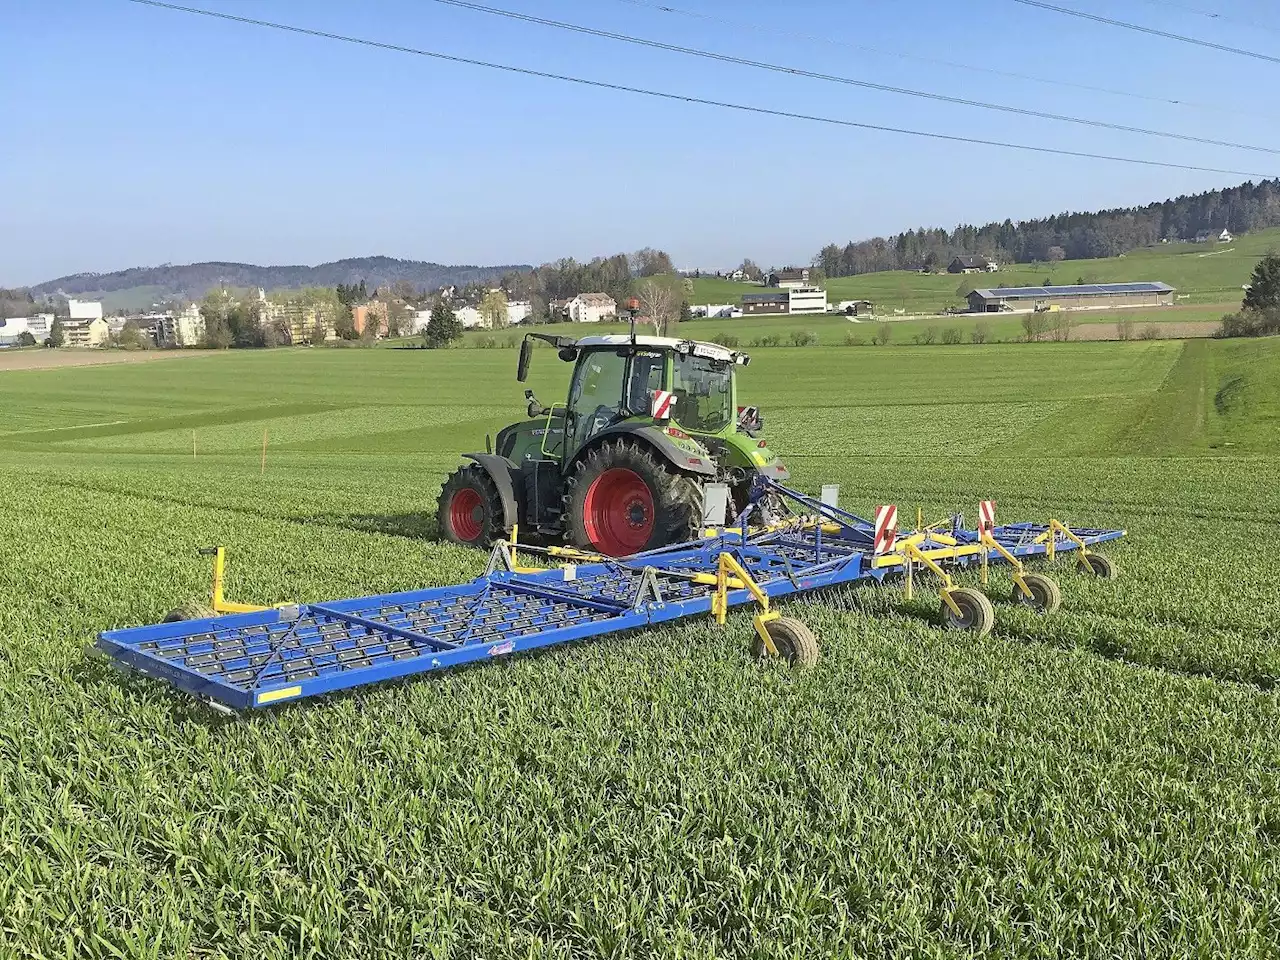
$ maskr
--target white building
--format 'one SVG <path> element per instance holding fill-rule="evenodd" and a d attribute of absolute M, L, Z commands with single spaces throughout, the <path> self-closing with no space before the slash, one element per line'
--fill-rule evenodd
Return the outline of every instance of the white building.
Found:
<path fill-rule="evenodd" d="M 742 310 L 733 304 L 707 304 L 690 306 L 691 315 L 696 318 L 729 318 L 742 316 Z"/>
<path fill-rule="evenodd" d="M 83 301 L 71 299 L 68 303 L 71 321 L 90 321 L 104 318 L 103 307 L 101 301 Z"/>
<path fill-rule="evenodd" d="M 25 333 L 31 333 L 28 323 L 27 318 L 0 318 L 0 347 L 16 346 L 20 337 Z"/>
<path fill-rule="evenodd" d="M 52 325 L 55 318 L 54 314 L 39 314 L 24 318 L 28 329 L 35 338 L 38 344 L 42 344 L 51 336 Z"/>
<path fill-rule="evenodd" d="M 603 293 L 583 293 L 569 300 L 567 306 L 567 311 L 570 321 L 582 323 L 597 323 L 607 318 L 616 317 L 617 309 L 616 300 Z"/>
<path fill-rule="evenodd" d="M 529 319 L 532 314 L 532 302 L 525 300 L 509 300 L 507 306 L 507 320 L 510 325 L 520 324 Z"/>
<path fill-rule="evenodd" d="M 164 346 L 191 347 L 198 346 L 205 336 L 205 324 L 197 303 L 192 303 L 176 315 L 163 315 L 160 320 L 160 333 L 159 342 Z"/>
<path fill-rule="evenodd" d="M 27 317 L 0 319 L 0 345 L 8 346 L 16 344 L 18 338 L 24 333 L 30 333 L 38 345 L 42 343 L 49 338 L 55 314 L 38 314 Z"/>
<path fill-rule="evenodd" d="M 814 314 L 827 312 L 827 295 L 824 289 L 813 287 L 793 287 L 788 289 L 788 313 L 793 314 Z"/>
<path fill-rule="evenodd" d="M 420 335 L 426 328 L 430 320 L 431 310 L 417 310 L 407 319 L 408 326 L 407 333 L 410 335 Z"/>
<path fill-rule="evenodd" d="M 1226 243 L 1234 242 L 1234 237 L 1225 227 L 1221 232 L 1218 238 L 1219 242 Z"/>
<path fill-rule="evenodd" d="M 484 319 L 478 308 L 471 306 L 465 306 L 453 311 L 456 319 L 460 322 L 464 329 L 472 329 L 484 326 Z"/>

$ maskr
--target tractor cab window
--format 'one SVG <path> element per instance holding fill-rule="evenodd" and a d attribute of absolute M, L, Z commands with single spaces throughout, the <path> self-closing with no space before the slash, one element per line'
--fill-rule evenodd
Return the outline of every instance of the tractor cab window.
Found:
<path fill-rule="evenodd" d="M 615 350 L 595 350 L 582 353 L 576 368 L 569 398 L 572 438 L 570 449 L 575 451 L 593 435 L 616 419 L 623 404 L 623 392 L 628 358 Z"/>
<path fill-rule="evenodd" d="M 691 355 L 675 354 L 674 361 L 673 391 L 675 402 L 672 416 L 680 426 L 692 431 L 714 433 L 725 429 L 735 419 L 732 392 L 732 364 Z"/>
<path fill-rule="evenodd" d="M 637 353 L 632 356 L 628 373 L 627 408 L 631 415 L 648 415 L 651 409 L 652 393 L 663 388 L 665 357 L 660 351 L 651 353 Z"/>

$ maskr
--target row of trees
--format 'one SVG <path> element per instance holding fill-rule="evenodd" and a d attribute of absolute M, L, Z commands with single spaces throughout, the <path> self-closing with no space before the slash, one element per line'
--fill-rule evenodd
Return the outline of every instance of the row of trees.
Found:
<path fill-rule="evenodd" d="M 552 301 L 570 299 L 582 293 L 602 292 L 608 295 L 620 304 L 637 292 L 637 284 L 648 278 L 675 275 L 675 267 L 670 255 L 663 250 L 647 247 L 629 254 L 621 253 L 606 257 L 598 257 L 584 263 L 571 258 L 560 259 L 527 271 L 510 272 L 501 278 L 500 285 L 512 299 L 531 301 L 533 322 L 555 322 L 551 307 Z"/>
<path fill-rule="evenodd" d="M 69 318 L 69 306 L 67 298 L 59 295 L 47 295 L 37 296 L 28 288 L 0 288 L 0 321 L 11 318 L 30 316 L 34 314 L 52 314 L 57 317 Z"/>
<path fill-rule="evenodd" d="M 1280 178 L 1173 199 L 1140 207 L 1119 208 L 1090 213 L 1066 213 L 1046 218 L 1015 222 L 1008 219 L 979 226 L 963 224 L 952 230 L 920 227 L 897 235 L 822 247 L 812 262 L 832 278 L 887 270 L 941 269 L 957 255 L 981 255 L 1005 262 L 1025 263 L 1113 256 L 1164 240 L 1192 239 L 1201 230 L 1244 232 L 1280 226 Z"/>

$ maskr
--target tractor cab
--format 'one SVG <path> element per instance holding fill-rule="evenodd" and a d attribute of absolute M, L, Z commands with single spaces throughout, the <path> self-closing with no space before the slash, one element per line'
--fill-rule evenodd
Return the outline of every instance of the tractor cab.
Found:
<path fill-rule="evenodd" d="M 544 406 L 527 389 L 528 420 L 503 428 L 486 454 L 468 454 L 474 465 L 462 468 L 442 490 L 439 518 L 444 536 L 456 542 L 485 545 L 518 523 L 523 530 L 570 539 L 575 545 L 618 557 L 695 537 L 702 523 L 702 485 L 716 480 L 730 484 L 735 509 L 744 507 L 752 479 L 758 472 L 782 480 L 788 473 L 757 433 L 761 421 L 741 417 L 736 395 L 735 369 L 750 362 L 748 356 L 711 343 L 652 336 L 612 335 L 573 338 L 528 333 L 521 346 L 517 380 L 526 381 L 537 340 L 555 347 L 561 360 L 574 365 L 565 402 Z M 488 484 L 496 489 L 487 494 L 477 488 Z"/>

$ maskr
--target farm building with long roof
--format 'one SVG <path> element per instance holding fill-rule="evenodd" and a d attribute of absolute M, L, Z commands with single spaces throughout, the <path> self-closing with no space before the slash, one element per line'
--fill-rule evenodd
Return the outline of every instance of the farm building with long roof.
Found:
<path fill-rule="evenodd" d="M 1143 307 L 1172 305 L 1174 288 L 1162 282 L 1128 282 L 1073 285 L 976 289 L 967 296 L 971 312 L 1030 311 L 1055 307 L 1069 309 Z"/>

